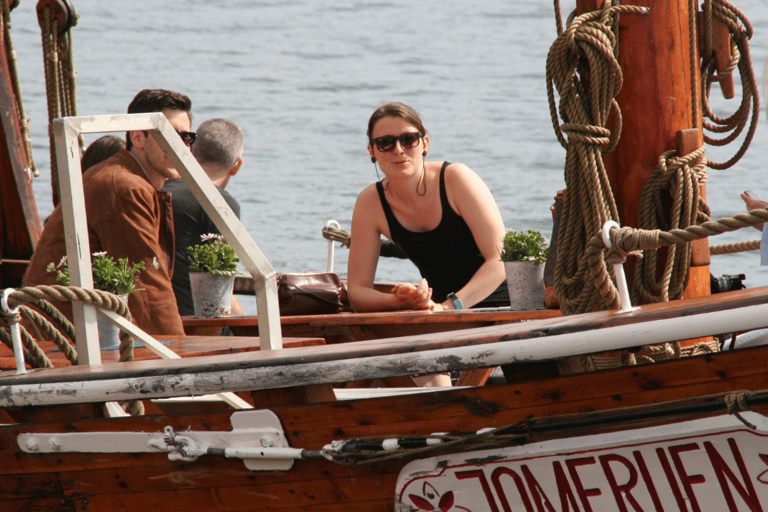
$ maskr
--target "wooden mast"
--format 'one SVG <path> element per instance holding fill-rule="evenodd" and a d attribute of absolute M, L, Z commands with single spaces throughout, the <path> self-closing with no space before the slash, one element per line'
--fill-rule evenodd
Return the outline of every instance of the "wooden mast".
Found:
<path fill-rule="evenodd" d="M 616 98 L 623 116 L 623 126 L 620 140 L 614 151 L 604 157 L 605 166 L 612 188 L 622 225 L 638 227 L 640 200 L 643 187 L 664 152 L 676 149 L 679 155 L 688 154 L 702 145 L 701 109 L 693 103 L 701 98 L 698 79 L 700 73 L 698 48 L 696 44 L 695 25 L 691 27 L 691 2 L 687 0 L 636 0 L 631 4 L 650 8 L 647 15 L 621 15 L 618 33 L 619 48 L 618 59 L 624 78 L 622 89 Z M 710 295 L 708 243 L 706 239 L 694 244 L 686 297 Z M 579 14 L 599 9 L 608 0 L 577 0 L 577 10 Z M 632 265 L 627 265 L 628 278 L 631 286 Z"/>
<path fill-rule="evenodd" d="M 31 168 L 25 147 L 21 126 L 18 104 L 12 81 L 13 68 L 8 60 L 8 45 L 4 30 L 0 30 L 0 114 L 0 176 L 0 266 L 0 288 L 19 286 L 24 272 L 42 230 L 42 226 L 33 194 Z"/>

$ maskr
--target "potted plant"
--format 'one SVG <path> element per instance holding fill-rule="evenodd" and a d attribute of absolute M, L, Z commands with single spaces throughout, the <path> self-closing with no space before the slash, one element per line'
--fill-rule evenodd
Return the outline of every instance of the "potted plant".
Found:
<path fill-rule="evenodd" d="M 512 230 L 506 233 L 503 239 L 503 248 L 501 254 L 501 259 L 504 263 L 512 310 L 533 310 L 544 309 L 544 266 L 548 253 L 547 240 L 537 230 L 529 230 L 525 233 Z"/>
<path fill-rule="evenodd" d="M 189 274 L 190 284 L 195 312 L 195 316 L 207 318 L 227 316 L 231 315 L 231 301 L 234 281 L 234 277 L 239 274 L 237 267 L 240 260 L 235 254 L 232 248 L 221 235 L 211 233 L 202 235 L 200 244 L 187 248 L 190 258 Z"/>
<path fill-rule="evenodd" d="M 107 252 L 97 252 L 92 254 L 92 272 L 94 288 L 100 290 L 112 293 L 120 297 L 123 302 L 127 303 L 128 294 L 141 290 L 138 288 L 139 274 L 145 267 L 145 262 L 140 262 L 129 264 L 128 258 L 119 258 L 116 263 L 112 257 L 107 256 Z M 101 349 L 115 349 L 119 347 L 119 328 L 100 314 L 97 318 L 100 345 Z M 71 282 L 66 255 L 56 264 L 50 262 L 47 268 L 47 272 L 55 272 L 58 283 L 65 286 L 70 286 Z M 154 259 L 153 266 L 157 267 L 157 263 Z"/>

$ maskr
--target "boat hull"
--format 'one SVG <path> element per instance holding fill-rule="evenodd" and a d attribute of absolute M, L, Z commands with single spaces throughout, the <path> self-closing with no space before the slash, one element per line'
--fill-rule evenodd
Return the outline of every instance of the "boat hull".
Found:
<path fill-rule="evenodd" d="M 269 408 L 280 420 L 290 447 L 318 450 L 335 440 L 374 436 L 427 436 L 436 432 L 468 433 L 522 423 L 517 435 L 505 443 L 510 445 L 637 428 L 723 414 L 727 409 L 721 395 L 734 390 L 760 391 L 768 388 L 764 362 L 768 349 L 760 347 L 648 365 L 546 379 L 540 381 L 370 399 L 287 405 L 258 403 L 260 395 L 254 395 L 257 408 Z M 2 427 L 3 442 L 0 454 L 0 504 L 4 510 L 228 510 L 328 511 L 333 510 L 393 510 L 397 478 L 405 464 L 431 456 L 430 452 L 410 453 L 389 461 L 349 466 L 318 458 L 296 461 L 290 471 L 249 471 L 241 461 L 206 455 L 193 462 L 171 462 L 165 454 L 64 453 L 30 454 L 18 447 L 18 435 L 33 432 L 98 432 L 103 431 L 162 432 L 167 425 L 179 432 L 201 430 L 230 431 L 230 412 L 153 415 L 135 418 L 95 419 L 42 424 L 24 423 L 25 408 L 3 410 L 14 423 Z M 704 396 L 685 410 L 665 408 L 658 404 Z M 627 411 L 643 407 L 653 407 L 640 417 L 626 416 Z M 562 421 L 564 414 L 586 419 L 582 425 Z M 470 445 L 449 450 L 456 453 L 478 450 Z M 757 403 L 752 409 L 766 415 L 768 408 Z M 619 409 L 623 414 L 612 418 L 610 411 Z"/>

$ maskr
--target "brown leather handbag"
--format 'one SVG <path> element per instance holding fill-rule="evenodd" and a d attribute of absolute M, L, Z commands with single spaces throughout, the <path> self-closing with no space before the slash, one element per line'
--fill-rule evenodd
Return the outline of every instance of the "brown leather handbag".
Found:
<path fill-rule="evenodd" d="M 277 275 L 278 299 L 281 316 L 324 314 L 338 313 L 346 309 L 342 300 L 343 290 L 343 283 L 337 274 L 328 272 L 312 273 L 285 273 Z"/>

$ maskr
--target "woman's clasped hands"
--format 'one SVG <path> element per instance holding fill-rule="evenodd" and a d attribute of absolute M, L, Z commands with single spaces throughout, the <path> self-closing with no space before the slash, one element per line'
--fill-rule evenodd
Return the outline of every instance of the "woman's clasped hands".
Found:
<path fill-rule="evenodd" d="M 417 310 L 432 309 L 436 304 L 431 300 L 432 294 L 432 290 L 428 285 L 426 279 L 422 279 L 417 287 L 411 283 L 399 283 L 393 286 L 391 292 L 402 306 L 402 309 L 413 309 Z"/>

